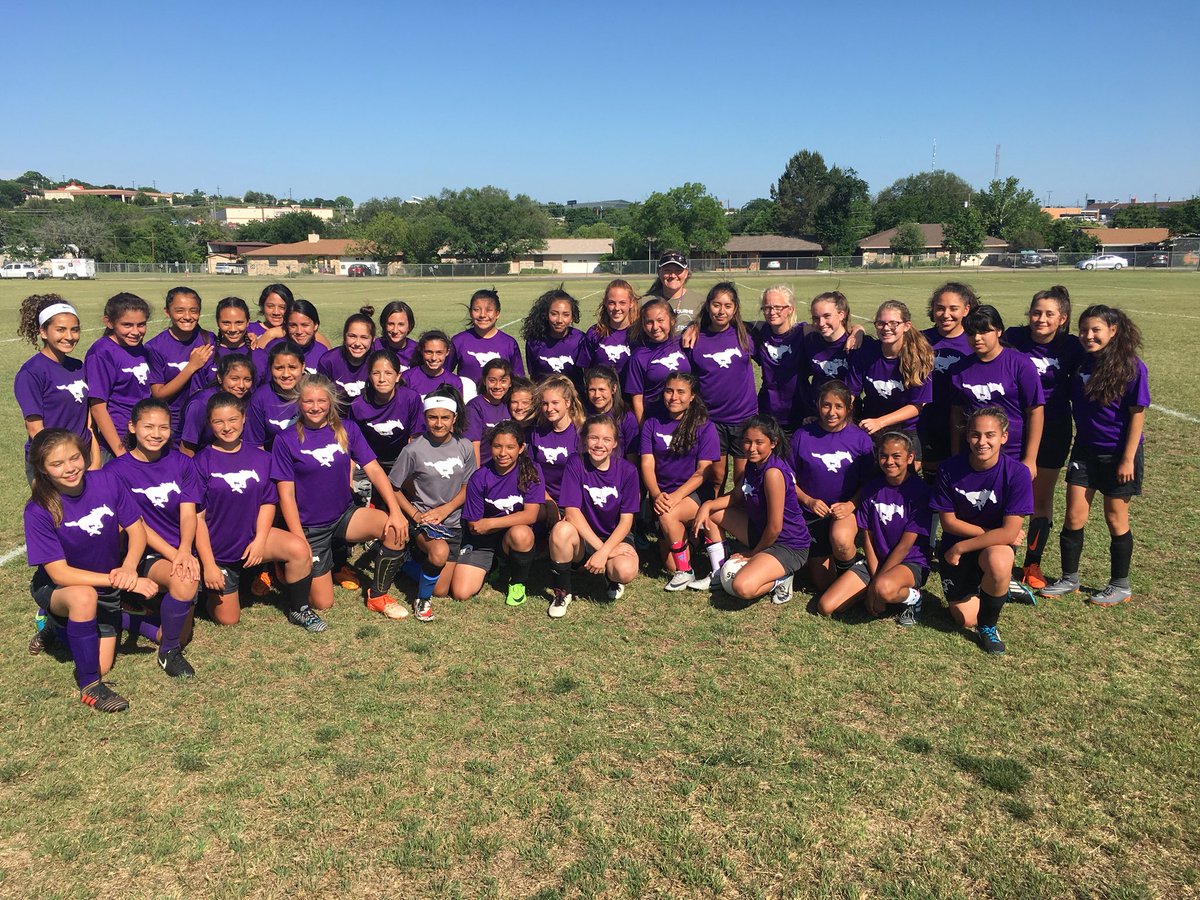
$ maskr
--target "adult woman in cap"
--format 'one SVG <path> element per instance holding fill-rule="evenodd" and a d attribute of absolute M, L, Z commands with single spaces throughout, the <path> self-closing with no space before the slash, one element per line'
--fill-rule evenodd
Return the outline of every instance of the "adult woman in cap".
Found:
<path fill-rule="evenodd" d="M 658 261 L 657 277 L 647 294 L 660 297 L 668 302 L 676 313 L 676 331 L 681 332 L 691 323 L 704 303 L 704 295 L 689 293 L 686 286 L 690 271 L 687 258 L 678 250 L 665 250 Z"/>

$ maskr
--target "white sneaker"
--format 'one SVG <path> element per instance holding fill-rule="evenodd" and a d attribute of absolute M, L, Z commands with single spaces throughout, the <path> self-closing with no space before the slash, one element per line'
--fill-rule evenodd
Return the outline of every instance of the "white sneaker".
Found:
<path fill-rule="evenodd" d="M 548 614 L 550 618 L 559 619 L 566 615 L 567 609 L 573 598 L 571 594 L 567 593 L 560 597 L 556 596 L 552 599 L 548 609 Z"/>
<path fill-rule="evenodd" d="M 693 571 L 679 571 L 677 570 L 665 586 L 664 590 L 673 592 L 682 590 L 687 587 L 689 587 L 696 576 Z"/>
<path fill-rule="evenodd" d="M 793 576 L 788 575 L 784 581 L 773 588 L 770 596 L 772 604 L 780 605 L 788 603 L 792 599 L 793 593 Z"/>
<path fill-rule="evenodd" d="M 686 585 L 688 589 L 694 590 L 716 592 L 722 590 L 721 580 L 718 571 L 709 576 L 697 576 L 691 582 Z"/>
<path fill-rule="evenodd" d="M 618 600 L 624 595 L 626 585 L 614 582 L 608 582 L 607 596 L 609 600 L 614 601 Z"/>

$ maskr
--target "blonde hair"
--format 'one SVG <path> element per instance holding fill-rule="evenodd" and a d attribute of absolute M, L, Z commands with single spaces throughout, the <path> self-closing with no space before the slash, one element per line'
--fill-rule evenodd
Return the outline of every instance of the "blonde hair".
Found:
<path fill-rule="evenodd" d="M 918 329 L 911 327 L 912 320 L 910 311 L 906 304 L 897 300 L 888 300 L 880 305 L 876 313 L 876 320 L 885 309 L 893 310 L 901 315 L 902 321 L 910 325 L 909 329 L 901 334 L 901 346 L 899 354 L 900 372 L 906 388 L 912 388 L 920 385 L 929 379 L 934 367 L 934 354 L 931 346 L 922 332 Z"/>
<path fill-rule="evenodd" d="M 795 313 L 795 292 L 788 284 L 780 283 L 766 288 L 762 293 L 760 303 L 765 302 L 769 294 L 780 294 L 784 296 L 787 304 L 791 309 L 786 321 L 787 328 L 784 330 L 789 330 L 796 324 Z"/>
<path fill-rule="evenodd" d="M 629 282 L 623 279 L 615 279 L 606 286 L 597 310 L 597 320 L 596 329 L 602 338 L 608 337 L 613 331 L 606 307 L 606 302 L 610 291 L 614 289 L 622 289 L 627 292 L 632 305 L 627 326 L 627 336 L 631 344 L 640 336 L 640 305 L 641 297 Z"/>
<path fill-rule="evenodd" d="M 567 377 L 563 375 L 552 374 L 547 376 L 538 383 L 534 391 L 533 402 L 538 423 L 544 425 L 548 425 L 541 408 L 543 397 L 547 391 L 556 390 L 560 392 L 566 401 L 568 409 L 568 417 L 578 430 L 582 425 L 585 419 L 584 408 L 573 382 Z"/>
<path fill-rule="evenodd" d="M 332 430 L 339 446 L 345 452 L 349 453 L 348 436 L 341 419 L 339 408 L 343 402 L 340 391 L 335 383 L 325 375 L 305 373 L 299 380 L 296 386 L 296 396 L 298 404 L 306 389 L 316 389 L 325 392 L 329 400 L 329 408 L 326 423 Z M 302 413 L 298 413 L 295 427 L 299 443 L 303 443 L 305 439 L 305 427 Z"/>

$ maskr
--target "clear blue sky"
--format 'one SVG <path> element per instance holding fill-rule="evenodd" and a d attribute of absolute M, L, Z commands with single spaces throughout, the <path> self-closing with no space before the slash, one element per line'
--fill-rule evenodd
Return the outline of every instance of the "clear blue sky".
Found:
<path fill-rule="evenodd" d="M 35 169 L 51 176 L 237 194 L 253 188 L 285 196 L 405 196 L 489 183 L 542 200 L 644 199 L 650 192 L 697 180 L 735 206 L 764 195 L 797 149 L 817 149 L 829 163 L 855 168 L 875 192 L 902 176 L 929 168 L 935 139 L 937 164 L 982 187 L 992 178 L 995 144 L 1001 144 L 1001 175 L 1015 175 L 1042 200 L 1181 198 L 1200 193 L 1200 5 L 1087 3 L 603 3 L 91 3 L 15 4 L 5 13 L 5 47 L 0 66 L 8 100 L 0 132 L 0 178 Z"/>

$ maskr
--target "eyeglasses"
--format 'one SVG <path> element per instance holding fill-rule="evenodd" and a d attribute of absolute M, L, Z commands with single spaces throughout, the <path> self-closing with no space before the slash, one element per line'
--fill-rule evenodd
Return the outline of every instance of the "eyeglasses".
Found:
<path fill-rule="evenodd" d="M 764 313 L 768 312 L 775 313 L 786 312 L 792 308 L 785 305 L 774 305 L 772 306 L 764 305 L 759 308 Z"/>
<path fill-rule="evenodd" d="M 905 323 L 902 321 L 892 321 L 876 320 L 874 323 L 875 328 L 880 331 L 887 330 L 897 330 Z"/>

